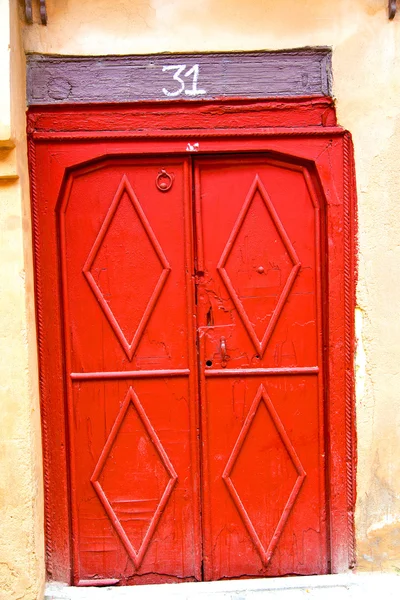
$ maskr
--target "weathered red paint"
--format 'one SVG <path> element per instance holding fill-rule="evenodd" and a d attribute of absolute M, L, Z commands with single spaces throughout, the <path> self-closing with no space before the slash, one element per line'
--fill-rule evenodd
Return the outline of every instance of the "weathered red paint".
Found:
<path fill-rule="evenodd" d="M 267 154 L 196 160 L 198 236 L 202 236 L 198 301 L 198 314 L 204 458 L 205 572 L 207 579 L 241 576 L 279 575 L 291 573 L 324 573 L 328 572 L 326 514 L 325 471 L 324 398 L 324 367 L 322 354 L 321 259 L 325 241 L 321 236 L 320 204 L 313 173 L 295 161 L 271 159 Z M 226 340 L 226 358 L 221 357 L 221 338 Z M 276 373 L 264 372 L 272 367 Z"/>
<path fill-rule="evenodd" d="M 166 106 L 36 109 L 29 111 L 30 152 L 45 475 L 48 577 L 84 585 L 128 584 L 235 577 L 336 572 L 348 568 L 353 562 L 354 450 L 353 388 L 354 226 L 354 188 L 350 136 L 335 124 L 333 108 L 327 99 L 274 102 L 227 102 Z M 163 180 L 173 183 L 166 192 L 159 184 Z"/>

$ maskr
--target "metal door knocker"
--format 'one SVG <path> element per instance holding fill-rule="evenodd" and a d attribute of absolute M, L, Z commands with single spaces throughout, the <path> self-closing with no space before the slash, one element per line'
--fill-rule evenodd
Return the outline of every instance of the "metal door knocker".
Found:
<path fill-rule="evenodd" d="M 172 176 L 163 169 L 158 173 L 158 174 L 156 178 L 156 185 L 158 189 L 162 192 L 166 192 L 169 191 L 172 186 L 173 180 L 173 176 Z"/>

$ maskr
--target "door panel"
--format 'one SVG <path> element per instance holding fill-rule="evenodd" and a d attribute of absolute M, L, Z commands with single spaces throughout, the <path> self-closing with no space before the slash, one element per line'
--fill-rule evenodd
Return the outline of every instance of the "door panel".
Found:
<path fill-rule="evenodd" d="M 191 264 L 190 172 L 188 160 L 121 159 L 117 157 L 78 168 L 66 178 L 59 204 L 59 209 L 70 442 L 70 461 L 75 579 L 82 584 L 88 581 L 152 582 L 200 579 L 201 565 L 200 520 L 197 444 L 196 366 L 194 353 Z M 173 184 L 167 194 L 156 184 L 162 169 L 167 170 Z"/>
<path fill-rule="evenodd" d="M 202 416 L 203 476 L 204 573 L 206 579 L 246 576 L 323 573 L 328 571 L 325 490 L 322 337 L 321 306 L 321 242 L 318 198 L 311 175 L 300 164 L 275 161 L 263 155 L 196 160 L 196 229 L 198 249 L 198 312 Z"/>
<path fill-rule="evenodd" d="M 328 571 L 326 516 L 322 337 L 320 197 L 314 177 L 303 165 L 258 154 L 196 159 L 103 158 L 71 170 L 65 178 L 58 204 L 64 319 L 72 515 L 75 579 L 77 583 L 138 583 L 202 579 L 202 560 L 204 578 L 323 573 Z M 171 189 L 165 190 L 159 184 L 165 170 L 170 175 Z M 196 308 L 192 305 L 194 266 L 197 273 Z M 194 171 L 194 222 L 192 215 L 192 166 Z M 197 394 L 197 369 L 200 374 L 200 400 Z M 195 330 L 198 334 L 199 364 L 196 355 Z"/>
<path fill-rule="evenodd" d="M 186 273 L 187 250 L 186 213 L 190 187 L 188 166 L 170 159 L 161 165 L 159 161 L 125 161 L 114 159 L 79 169 L 67 181 L 62 194 L 60 207 L 61 251 L 64 273 L 64 302 L 67 309 L 69 335 L 66 340 L 70 347 L 70 364 L 73 372 L 145 369 L 188 368 L 188 330 L 187 309 L 188 297 Z M 156 177 L 164 165 L 174 176 L 173 187 L 166 193 L 162 193 L 156 186 Z M 176 235 L 170 234 L 176 228 Z"/>
<path fill-rule="evenodd" d="M 92 381 L 76 382 L 73 387 L 74 417 L 74 457 L 73 463 L 75 487 L 74 502 L 76 506 L 75 524 L 80 579 L 114 579 L 147 582 L 167 581 L 175 578 L 198 578 L 198 541 L 195 530 L 196 518 L 192 503 L 196 502 L 193 486 L 193 469 L 189 433 L 191 428 L 189 408 L 186 400 L 189 396 L 187 377 L 169 379 L 152 377 L 147 379 Z"/>

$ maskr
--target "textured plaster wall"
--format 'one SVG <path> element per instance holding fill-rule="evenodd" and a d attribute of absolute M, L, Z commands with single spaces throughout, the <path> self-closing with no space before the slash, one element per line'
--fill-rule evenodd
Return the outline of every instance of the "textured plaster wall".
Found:
<path fill-rule="evenodd" d="M 242 50 L 290 48 L 311 45 L 325 45 L 333 47 L 334 89 L 340 123 L 352 132 L 355 146 L 359 209 L 359 269 L 357 327 L 359 342 L 357 362 L 358 492 L 356 523 L 358 563 L 360 569 L 400 570 L 400 293 L 400 178 L 398 172 L 400 140 L 400 13 L 394 23 L 387 20 L 387 0 L 175 0 L 69 0 L 62 2 L 47 0 L 49 22 L 47 27 L 21 24 L 24 48 L 28 52 L 67 54 L 116 54 L 173 51 Z M 20 112 L 17 146 L 20 157 L 18 182 L 0 187 L 1 247 L 0 251 L 2 307 L 1 341 L 2 345 L 1 376 L 2 409 L 6 435 L 2 437 L 1 478 L 0 507 L 5 517 L 5 535 L 10 561 L 0 562 L 0 588 L 5 585 L 10 598 L 20 598 L 22 588 L 38 590 L 37 578 L 42 558 L 38 550 L 42 524 L 39 452 L 40 442 L 37 424 L 38 402 L 34 376 L 35 348 L 32 332 L 32 298 L 30 242 L 22 104 L 19 96 L 12 96 Z M 21 561 L 32 568 L 21 571 Z M 28 558 L 25 547 L 35 555 Z"/>
<path fill-rule="evenodd" d="M 0 600 L 33 600 L 41 596 L 44 580 L 43 507 L 39 405 L 38 398 L 36 348 L 33 305 L 33 296 L 27 161 L 26 157 L 24 105 L 25 101 L 24 80 L 24 56 L 16 2 L 0 1 L 0 384 Z"/>
<path fill-rule="evenodd" d="M 11 136 L 11 128 L 10 117 L 11 113 L 10 81 L 10 21 L 8 0 L 0 0 L 0 13 L 1 17 L 0 22 L 0 80 L 4 82 L 0 89 L 0 143 L 9 140 Z"/>

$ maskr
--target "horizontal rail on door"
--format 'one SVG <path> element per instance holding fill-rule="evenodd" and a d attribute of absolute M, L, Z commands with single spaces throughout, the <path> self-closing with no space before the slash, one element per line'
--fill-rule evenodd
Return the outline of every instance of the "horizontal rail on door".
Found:
<path fill-rule="evenodd" d="M 72 380 L 91 380 L 114 379 L 129 379 L 161 377 L 180 376 L 186 376 L 190 374 L 190 369 L 166 369 L 164 370 L 149 370 L 127 371 L 99 372 L 93 372 L 71 373 L 70 375 Z"/>
<path fill-rule="evenodd" d="M 58 141 L 67 140 L 101 140 L 105 139 L 110 140 L 128 140 L 138 138 L 177 139 L 192 140 L 197 138 L 202 139 L 224 138 L 253 137 L 273 137 L 320 136 L 324 137 L 329 136 L 343 136 L 344 130 L 338 126 L 313 126 L 281 127 L 266 127 L 258 129 L 242 128 L 244 129 L 224 129 L 209 131 L 197 129 L 190 130 L 190 137 L 187 130 L 172 130 L 174 129 L 162 130 L 156 129 L 136 131 L 85 131 L 81 130 L 71 131 L 35 131 L 30 134 L 33 140 L 38 140 Z M 135 154 L 135 148 L 130 153 Z M 138 150 L 138 155 L 144 151 Z"/>
<path fill-rule="evenodd" d="M 312 366 L 310 367 L 292 367 L 270 368 L 248 368 L 226 369 L 205 369 L 205 376 L 239 376 L 286 375 L 298 375 L 319 374 L 319 366 Z"/>

